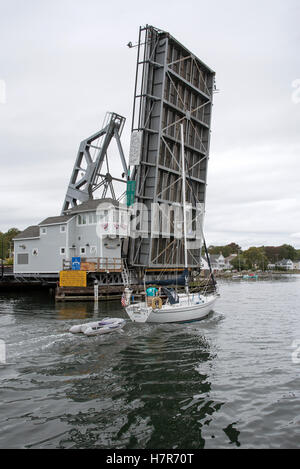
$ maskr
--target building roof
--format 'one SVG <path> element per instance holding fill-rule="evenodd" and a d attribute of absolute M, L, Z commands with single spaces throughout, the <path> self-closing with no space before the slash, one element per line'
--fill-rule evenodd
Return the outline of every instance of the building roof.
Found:
<path fill-rule="evenodd" d="M 219 256 L 220 255 L 209 255 L 210 261 L 213 262 L 217 260 Z"/>
<path fill-rule="evenodd" d="M 86 211 L 95 211 L 98 207 L 99 205 L 104 203 L 114 205 L 112 206 L 119 207 L 124 206 L 126 205 L 122 204 L 116 200 L 111 198 L 104 198 L 102 199 L 91 199 L 82 203 L 79 205 L 75 207 L 69 209 L 64 212 L 67 214 L 71 214 L 78 213 Z"/>
<path fill-rule="evenodd" d="M 230 255 L 226 258 L 224 259 L 228 262 L 229 262 L 235 258 L 236 256 L 237 258 L 237 253 L 236 255 L 235 253 Z"/>
<path fill-rule="evenodd" d="M 49 217 L 39 223 L 39 226 L 45 225 L 58 224 L 67 222 L 71 217 L 72 219 L 72 215 L 62 215 L 64 216 L 59 216 Z"/>
<path fill-rule="evenodd" d="M 67 210 L 64 215 L 58 216 L 49 217 L 45 219 L 37 225 L 33 226 L 30 226 L 16 236 L 14 239 L 36 238 L 40 236 L 40 226 L 45 226 L 55 224 L 60 224 L 65 223 L 73 217 L 77 213 L 88 211 L 95 211 L 99 205 L 103 203 L 110 204 L 116 207 L 126 207 L 126 205 L 118 202 L 118 201 L 111 198 L 106 198 L 102 199 L 92 199 L 85 202 L 77 206 Z"/>
<path fill-rule="evenodd" d="M 291 261 L 293 260 L 287 259 L 282 259 L 284 260 L 279 260 L 281 261 L 277 262 L 277 265 L 287 265 L 294 262 Z"/>
<path fill-rule="evenodd" d="M 16 236 L 14 239 L 18 240 L 19 239 L 36 238 L 40 236 L 40 231 L 39 226 L 30 226 Z"/>
<path fill-rule="evenodd" d="M 209 255 L 211 263 L 212 262 L 217 262 L 222 255 L 223 258 L 222 254 L 215 254 L 213 255 Z"/>

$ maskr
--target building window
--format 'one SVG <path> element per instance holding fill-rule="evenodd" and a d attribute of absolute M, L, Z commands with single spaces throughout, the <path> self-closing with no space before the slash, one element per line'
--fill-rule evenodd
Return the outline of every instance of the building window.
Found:
<path fill-rule="evenodd" d="M 86 254 L 86 248 L 84 247 L 80 247 L 80 254 Z"/>
<path fill-rule="evenodd" d="M 77 224 L 80 225 L 86 225 L 87 223 L 87 216 L 84 214 L 80 214 L 82 215 L 78 215 L 77 218 Z"/>
<path fill-rule="evenodd" d="M 120 212 L 121 216 L 121 225 L 127 225 L 128 221 L 127 220 L 127 212 L 123 211 Z"/>
<path fill-rule="evenodd" d="M 33 256 L 37 256 L 38 254 L 38 249 L 36 248 L 32 250 L 32 254 Z"/>
<path fill-rule="evenodd" d="M 66 226 L 64 225 L 63 224 L 60 228 L 60 232 L 63 233 L 66 231 Z"/>
<path fill-rule="evenodd" d="M 65 247 L 61 247 L 60 250 L 60 255 L 64 255 L 66 252 L 66 251 Z"/>
<path fill-rule="evenodd" d="M 119 221 L 119 212 L 118 210 L 114 210 L 113 213 L 113 221 L 114 223 L 118 223 Z"/>
<path fill-rule="evenodd" d="M 96 224 L 96 213 L 90 213 L 89 216 L 89 224 Z"/>
<path fill-rule="evenodd" d="M 92 255 L 96 255 L 97 253 L 97 247 L 95 246 L 91 246 L 90 249 L 90 254 Z"/>
<path fill-rule="evenodd" d="M 28 253 L 24 254 L 18 254 L 17 257 L 17 264 L 22 265 L 28 264 L 29 262 L 28 257 L 29 259 Z"/>
<path fill-rule="evenodd" d="M 47 228 L 41 228 L 41 233 L 42 235 L 46 235 L 47 233 Z"/>
<path fill-rule="evenodd" d="M 109 214 L 108 210 L 101 210 L 101 212 L 100 210 L 97 218 L 97 221 L 101 223 L 106 222 L 108 222 L 108 212 Z"/>

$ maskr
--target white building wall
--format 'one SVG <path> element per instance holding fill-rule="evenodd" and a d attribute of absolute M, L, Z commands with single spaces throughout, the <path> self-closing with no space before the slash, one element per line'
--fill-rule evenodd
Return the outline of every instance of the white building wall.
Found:
<path fill-rule="evenodd" d="M 94 218 L 88 216 L 92 214 L 96 215 L 96 212 L 86 212 L 87 224 L 78 224 L 78 215 L 74 215 L 68 222 L 40 227 L 40 236 L 35 239 L 19 239 L 14 241 L 15 256 L 14 257 L 14 273 L 57 273 L 62 269 L 63 263 L 63 259 L 70 260 L 74 257 L 89 258 L 105 257 L 118 259 L 121 258 L 121 247 L 122 241 L 113 225 L 112 220 L 108 225 L 104 231 L 102 228 L 102 235 L 97 228 L 96 223 L 89 222 Z M 18 264 L 18 254 L 28 254 L 28 264 Z"/>
<path fill-rule="evenodd" d="M 15 241 L 14 254 L 14 273 L 54 273 L 59 272 L 62 268 L 62 261 L 65 255 L 66 254 L 61 254 L 61 248 L 66 248 L 66 231 L 61 233 L 60 225 L 53 225 L 42 228 L 46 228 L 46 234 L 41 234 L 42 227 L 40 229 L 40 237 L 36 239 L 20 239 Z M 18 254 L 28 254 L 28 264 L 18 264 Z"/>

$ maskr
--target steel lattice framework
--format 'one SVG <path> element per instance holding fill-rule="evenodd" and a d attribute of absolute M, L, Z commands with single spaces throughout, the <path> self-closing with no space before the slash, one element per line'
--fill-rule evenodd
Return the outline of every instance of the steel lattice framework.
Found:
<path fill-rule="evenodd" d="M 133 134 L 139 132 L 141 136 L 141 147 L 139 161 L 133 169 L 131 178 L 136 180 L 136 202 L 141 202 L 148 207 L 146 226 L 148 236 L 130 240 L 129 261 L 132 266 L 157 267 L 178 267 L 183 265 L 183 249 L 182 242 L 174 237 L 164 238 L 162 230 L 156 238 L 150 237 L 152 212 L 150 203 L 181 204 L 182 198 L 180 123 L 184 124 L 184 143 L 187 178 L 186 200 L 195 207 L 197 202 L 205 203 L 207 172 L 207 165 L 209 154 L 211 115 L 213 98 L 215 73 L 167 32 L 148 25 L 140 28 L 137 49 L 137 63 L 132 125 Z M 200 250 L 189 254 L 189 266 L 194 267 L 200 265 Z"/>
<path fill-rule="evenodd" d="M 125 118 L 115 113 L 107 113 L 101 130 L 81 142 L 67 191 L 62 209 L 62 214 L 69 208 L 93 198 L 93 193 L 98 189 L 102 190 L 101 198 L 105 198 L 109 189 L 113 199 L 116 198 L 113 182 L 116 181 L 124 183 L 127 179 L 127 167 L 120 139 L 125 122 Z M 113 138 L 116 140 L 125 180 L 113 177 L 109 171 L 109 163 L 107 154 L 108 148 Z M 103 168 L 106 164 L 106 172 L 104 173 Z"/>

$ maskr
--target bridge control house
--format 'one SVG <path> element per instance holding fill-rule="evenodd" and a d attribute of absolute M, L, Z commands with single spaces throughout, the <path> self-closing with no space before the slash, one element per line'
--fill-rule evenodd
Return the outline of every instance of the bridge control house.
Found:
<path fill-rule="evenodd" d="M 14 239 L 14 275 L 24 277 L 58 277 L 60 271 L 72 269 L 72 258 L 80 258 L 80 270 L 92 272 L 122 272 L 122 250 L 123 240 L 127 238 L 128 225 L 127 220 L 127 206 L 113 199 L 91 199 L 65 211 L 63 215 L 47 218 L 37 225 L 28 227 Z"/>

